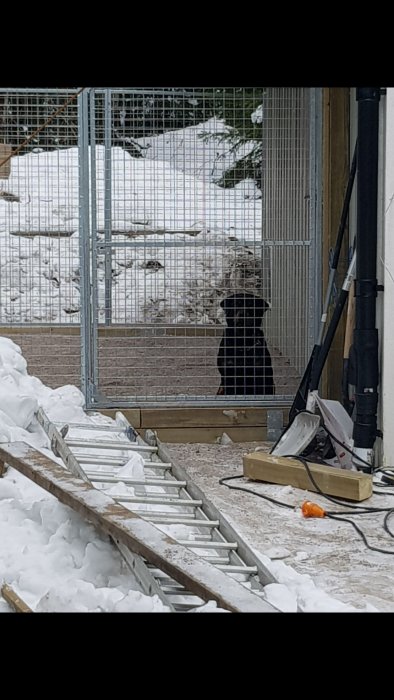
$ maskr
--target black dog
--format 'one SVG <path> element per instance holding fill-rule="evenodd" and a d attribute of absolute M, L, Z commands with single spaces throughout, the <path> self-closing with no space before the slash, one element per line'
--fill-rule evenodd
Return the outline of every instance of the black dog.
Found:
<path fill-rule="evenodd" d="M 273 395 L 275 391 L 271 358 L 264 336 L 263 332 L 260 328 L 263 316 L 269 305 L 264 299 L 247 293 L 237 293 L 226 298 L 220 303 L 226 315 L 227 327 L 224 332 L 218 351 L 217 364 L 221 377 L 221 385 L 217 394 L 234 395 Z"/>

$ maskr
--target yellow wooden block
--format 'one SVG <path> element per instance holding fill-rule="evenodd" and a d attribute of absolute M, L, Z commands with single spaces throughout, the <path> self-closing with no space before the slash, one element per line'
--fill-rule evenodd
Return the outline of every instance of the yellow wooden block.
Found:
<path fill-rule="evenodd" d="M 245 477 L 254 480 L 284 485 L 289 485 L 309 491 L 317 491 L 313 485 L 303 464 L 296 459 L 275 456 L 267 453 L 260 452 L 244 455 L 243 460 L 243 472 Z M 314 463 L 307 463 L 319 488 L 326 494 L 360 502 L 372 496 L 372 476 L 360 472 L 344 470 Z"/>

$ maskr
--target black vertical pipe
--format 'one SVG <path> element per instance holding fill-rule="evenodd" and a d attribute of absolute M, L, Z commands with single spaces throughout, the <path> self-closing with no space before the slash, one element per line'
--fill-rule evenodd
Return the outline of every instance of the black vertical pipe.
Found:
<path fill-rule="evenodd" d="M 355 288 L 356 304 L 356 319 L 353 340 L 357 371 L 356 394 L 356 413 L 353 434 L 355 448 L 372 448 L 376 439 L 378 392 L 378 333 L 376 327 L 376 304 L 377 288 L 376 269 L 377 247 L 377 206 L 378 184 L 378 149 L 380 89 L 376 87 L 357 89 L 358 113 L 357 195 L 357 262 Z"/>

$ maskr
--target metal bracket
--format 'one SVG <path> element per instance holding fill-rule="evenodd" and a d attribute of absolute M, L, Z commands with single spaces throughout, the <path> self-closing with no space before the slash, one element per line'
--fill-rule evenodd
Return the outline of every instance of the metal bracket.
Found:
<path fill-rule="evenodd" d="M 283 431 L 283 411 L 275 409 L 267 409 L 267 440 L 275 442 L 279 439 Z"/>

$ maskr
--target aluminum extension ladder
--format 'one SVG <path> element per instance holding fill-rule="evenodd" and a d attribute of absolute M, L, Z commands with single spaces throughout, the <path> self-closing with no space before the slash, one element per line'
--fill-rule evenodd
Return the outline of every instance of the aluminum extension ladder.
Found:
<path fill-rule="evenodd" d="M 93 484 L 105 484 L 109 487 L 121 483 L 134 488 L 134 496 L 123 493 L 109 493 L 114 500 L 131 509 L 135 506 L 135 511 L 139 516 L 153 524 L 245 586 L 264 599 L 264 586 L 277 581 L 235 530 L 192 480 L 182 467 L 172 462 L 170 455 L 152 431 L 148 431 L 147 442 L 140 437 L 121 412 L 116 413 L 115 425 L 51 422 L 40 407 L 36 417 L 50 439 L 53 452 L 73 474 Z M 172 612 L 188 611 L 203 605 L 204 601 L 140 556 L 133 553 L 123 544 L 114 542 L 146 595 L 156 594 Z M 144 480 L 116 474 L 136 451 L 144 459 Z M 72 435 L 77 431 L 90 431 L 93 437 L 88 439 Z M 108 433 L 108 440 L 95 437 L 95 433 Z M 150 506 L 157 506 L 162 510 L 149 510 Z M 107 453 L 111 451 L 119 451 L 119 456 Z M 180 527 L 185 535 L 178 536 Z"/>

